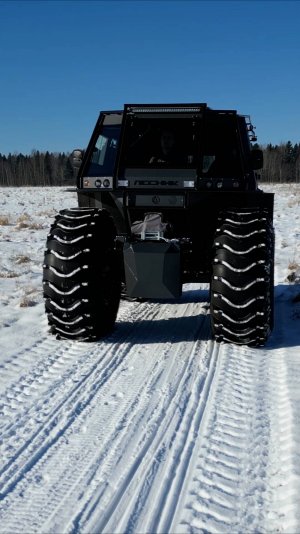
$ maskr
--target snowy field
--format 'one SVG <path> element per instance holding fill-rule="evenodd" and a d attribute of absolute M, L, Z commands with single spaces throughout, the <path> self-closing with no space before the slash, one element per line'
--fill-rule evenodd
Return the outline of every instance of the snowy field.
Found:
<path fill-rule="evenodd" d="M 4 534 L 117 533 L 242 533 L 300 533 L 300 185 L 274 185 L 276 245 L 275 296 L 276 306 L 275 329 L 267 345 L 259 349 L 212 343 L 210 335 L 207 285 L 186 285 L 181 301 L 163 303 L 122 301 L 115 331 L 103 341 L 89 344 L 60 341 L 48 334 L 42 295 L 42 263 L 46 236 L 56 210 L 76 205 L 76 194 L 57 188 L 0 188 L 0 386 L 1 390 L 0 409 L 0 532 Z"/>

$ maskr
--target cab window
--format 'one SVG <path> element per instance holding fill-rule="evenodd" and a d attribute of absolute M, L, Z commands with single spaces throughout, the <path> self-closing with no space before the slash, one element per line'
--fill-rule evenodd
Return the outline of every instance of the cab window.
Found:
<path fill-rule="evenodd" d="M 196 166 L 195 159 L 196 146 L 195 139 L 195 127 L 192 120 L 179 118 L 174 119 L 166 118 L 130 118 L 127 121 L 125 132 L 125 139 L 124 148 L 122 156 L 122 164 L 124 168 L 184 168 Z"/>
<path fill-rule="evenodd" d="M 120 126 L 104 126 L 102 129 L 100 134 L 96 141 L 87 169 L 86 176 L 112 176 L 114 169 L 120 133 Z"/>

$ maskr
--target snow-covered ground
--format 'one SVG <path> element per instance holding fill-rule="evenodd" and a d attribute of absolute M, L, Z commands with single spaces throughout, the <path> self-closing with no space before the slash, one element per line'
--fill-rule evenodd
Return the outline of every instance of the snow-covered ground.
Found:
<path fill-rule="evenodd" d="M 0 386 L 1 390 L 0 411 L 0 533 L 83 533 L 237 533 L 300 532 L 300 229 L 300 185 L 275 186 L 276 263 L 275 280 L 276 319 L 274 333 L 263 350 L 213 343 L 210 338 L 207 285 L 186 285 L 182 299 L 175 302 L 121 302 L 116 330 L 104 341 L 88 344 L 57 340 L 48 333 L 41 290 L 43 253 L 47 233 L 56 210 L 76 205 L 76 195 L 59 188 L 0 188 Z"/>

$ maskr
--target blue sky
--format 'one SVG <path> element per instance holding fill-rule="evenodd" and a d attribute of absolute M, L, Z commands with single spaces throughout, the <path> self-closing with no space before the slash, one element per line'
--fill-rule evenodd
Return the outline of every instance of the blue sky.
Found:
<path fill-rule="evenodd" d="M 206 102 L 210 107 L 220 109 L 236 109 L 243 114 L 250 114 L 260 143 L 300 142 L 300 1 L 249 1 L 245 0 L 179 1 L 141 1 L 21 0 L 0 0 L 0 154 L 17 153 L 29 154 L 33 150 L 60 152 L 86 146 L 100 110 L 105 109 L 122 109 L 125 103 Z"/>

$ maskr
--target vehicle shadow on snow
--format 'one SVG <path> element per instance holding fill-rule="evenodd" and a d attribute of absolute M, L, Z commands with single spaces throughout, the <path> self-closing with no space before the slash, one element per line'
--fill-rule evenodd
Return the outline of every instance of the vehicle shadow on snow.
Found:
<path fill-rule="evenodd" d="M 201 339 L 205 340 L 210 338 L 210 314 L 207 313 L 209 306 L 209 292 L 206 290 L 186 290 L 181 298 L 169 300 L 161 299 L 148 299 L 143 302 L 158 304 L 178 306 L 187 303 L 199 303 L 199 314 L 170 317 L 155 319 L 144 319 L 133 321 L 124 321 L 116 322 L 115 329 L 109 341 L 116 341 L 124 337 L 130 337 L 130 341 L 137 344 L 144 343 L 144 344 L 174 342 L 172 343 Z"/>
<path fill-rule="evenodd" d="M 169 305 L 176 305 L 186 303 L 194 303 L 201 302 L 199 303 L 207 302 L 209 305 L 209 290 L 190 289 L 190 290 L 183 291 L 181 298 L 168 300 L 166 299 L 146 299 L 147 302 L 159 303 L 163 304 L 166 303 Z"/>
<path fill-rule="evenodd" d="M 156 319 L 141 319 L 143 320 L 117 322 L 113 333 L 108 340 L 117 342 L 122 338 L 129 337 L 132 343 L 149 343 L 179 342 L 200 339 L 207 340 L 211 337 L 209 306 L 209 290 L 195 290 L 184 291 L 182 298 L 171 300 L 149 299 L 144 302 L 167 304 L 177 306 L 183 303 L 199 303 L 199 314 Z M 282 284 L 275 287 L 275 298 L 274 329 L 265 346 L 258 350 L 271 351 L 275 349 L 294 347 L 300 347 L 300 284 L 286 285 Z"/>
<path fill-rule="evenodd" d="M 300 284 L 280 284 L 275 287 L 275 300 L 274 323 L 274 329 L 267 343 L 264 348 L 264 350 L 270 350 L 300 346 Z"/>

